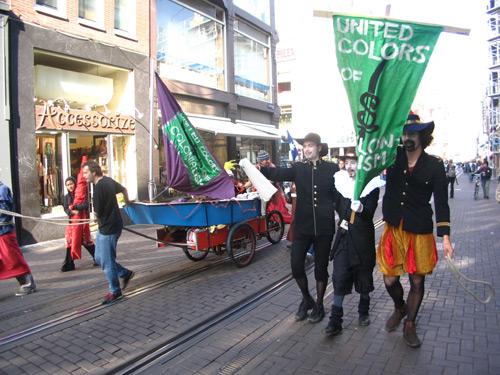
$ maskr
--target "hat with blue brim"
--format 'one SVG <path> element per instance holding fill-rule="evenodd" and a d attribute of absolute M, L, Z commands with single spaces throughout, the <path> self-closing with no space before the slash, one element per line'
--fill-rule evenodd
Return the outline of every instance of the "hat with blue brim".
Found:
<path fill-rule="evenodd" d="M 412 112 L 410 112 L 406 121 L 403 128 L 403 132 L 419 132 L 424 130 L 428 130 L 432 133 L 434 129 L 434 125 L 435 126 L 433 121 L 427 122 L 421 122 L 420 117 L 416 114 Z"/>

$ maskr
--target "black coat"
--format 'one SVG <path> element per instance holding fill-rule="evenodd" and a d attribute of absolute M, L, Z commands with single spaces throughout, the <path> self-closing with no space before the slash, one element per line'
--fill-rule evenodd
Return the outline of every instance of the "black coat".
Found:
<path fill-rule="evenodd" d="M 349 257 L 350 265 L 371 269 L 375 266 L 375 232 L 373 219 L 378 203 L 380 189 L 376 188 L 367 195 L 361 198 L 360 201 L 363 205 L 363 211 L 355 214 L 354 222 L 350 224 L 351 210 L 351 199 L 343 197 L 339 192 L 336 192 L 335 197 L 336 210 L 339 216 L 339 223 L 343 220 L 348 221 L 348 230 L 340 229 L 335 238 L 332 250 L 333 254 L 337 251 L 346 250 L 349 252 Z"/>
<path fill-rule="evenodd" d="M 428 234 L 433 232 L 433 211 L 430 204 L 431 195 L 433 196 L 436 215 L 437 236 L 450 235 L 450 212 L 448 204 L 447 180 L 444 165 L 441 159 L 423 152 L 411 173 L 408 169 L 408 162 L 406 154 L 403 148 L 399 146 L 395 163 L 387 169 L 386 189 L 382 208 L 384 220 L 393 226 L 398 227 L 403 219 L 403 230 L 418 234 Z"/>
<path fill-rule="evenodd" d="M 315 166 L 309 162 L 302 162 L 293 164 L 291 168 L 261 168 L 261 172 L 269 179 L 273 181 L 294 181 L 296 186 L 297 196 L 297 201 L 296 210 L 294 218 L 294 228 L 295 234 L 312 235 L 316 236 L 321 235 L 332 235 L 335 233 L 334 194 L 336 192 L 333 175 L 339 170 L 337 164 L 320 160 Z"/>
<path fill-rule="evenodd" d="M 74 193 L 75 192 L 71 193 L 68 192 L 65 196 L 64 194 L 63 202 L 63 206 L 64 210 L 69 217 L 73 216 L 69 207 L 73 204 L 74 200 Z M 87 200 L 81 204 L 73 206 L 73 210 L 81 211 L 88 210 L 89 208 Z"/>

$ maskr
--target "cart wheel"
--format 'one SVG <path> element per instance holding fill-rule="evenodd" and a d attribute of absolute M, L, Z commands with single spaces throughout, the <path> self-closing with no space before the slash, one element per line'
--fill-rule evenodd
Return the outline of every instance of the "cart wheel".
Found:
<path fill-rule="evenodd" d="M 202 260 L 208 255 L 209 249 L 205 250 L 200 250 L 190 249 L 186 246 L 183 246 L 182 249 L 187 257 L 189 259 L 193 261 L 198 261 Z"/>
<path fill-rule="evenodd" d="M 266 236 L 269 242 L 273 244 L 279 243 L 283 236 L 285 227 L 282 215 L 279 211 L 273 210 L 266 214 Z"/>
<path fill-rule="evenodd" d="M 250 264 L 255 254 L 256 244 L 256 236 L 252 227 L 247 223 L 240 223 L 232 226 L 229 232 L 227 240 L 227 250 L 229 255 L 239 268 L 244 267 Z"/>

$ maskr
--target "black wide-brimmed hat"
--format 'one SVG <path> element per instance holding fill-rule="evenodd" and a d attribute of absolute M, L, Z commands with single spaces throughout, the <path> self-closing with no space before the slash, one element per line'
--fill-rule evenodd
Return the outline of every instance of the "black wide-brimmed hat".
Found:
<path fill-rule="evenodd" d="M 410 112 L 406 121 L 403 128 L 403 132 L 419 132 L 424 130 L 428 130 L 431 134 L 433 131 L 435 126 L 433 121 L 428 122 L 424 123 L 425 122 L 421 122 L 420 117 L 416 114 L 412 112 Z"/>
<path fill-rule="evenodd" d="M 302 141 L 298 142 L 302 145 L 306 142 L 310 142 L 314 143 L 318 146 L 320 147 L 319 152 L 319 156 L 320 158 L 328 155 L 328 145 L 327 143 L 323 143 L 321 142 L 321 138 L 319 134 L 310 132 L 312 133 L 310 133 L 306 134 L 306 135 Z"/>
<path fill-rule="evenodd" d="M 321 146 L 322 145 L 321 140 L 321 138 L 319 134 L 310 132 L 312 133 L 310 133 L 306 134 L 306 135 L 302 141 L 303 142 L 299 142 L 303 145 L 306 142 L 312 142 L 319 146 Z"/>

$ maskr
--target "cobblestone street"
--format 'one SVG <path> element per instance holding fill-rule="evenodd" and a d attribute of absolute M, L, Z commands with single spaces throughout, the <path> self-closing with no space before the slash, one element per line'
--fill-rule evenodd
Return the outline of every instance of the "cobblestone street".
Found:
<path fill-rule="evenodd" d="M 75 272 L 59 273 L 64 250 L 62 241 L 39 244 L 25 249 L 25 254 L 37 279 L 39 292 L 22 298 L 13 296 L 17 284 L 12 280 L 0 282 L 0 374 L 71 374 L 104 373 L 177 335 L 289 274 L 289 254 L 284 241 L 280 244 L 263 248 L 249 267 L 238 269 L 230 260 L 217 265 L 221 258 L 211 254 L 206 260 L 194 263 L 185 258 L 181 250 L 168 248 L 159 249 L 150 241 L 125 233 L 119 242 L 118 259 L 137 272 L 124 301 L 85 314 L 88 307 L 99 303 L 106 289 L 102 270 L 93 267 L 89 258 L 79 261 Z M 434 274 L 427 278 L 426 291 L 417 324 L 424 345 L 419 349 L 410 349 L 403 343 L 401 330 L 387 334 L 383 327 L 392 307 L 379 271 L 375 270 L 375 290 L 372 294 L 371 323 L 370 327 L 357 327 L 357 295 L 349 296 L 345 302 L 344 332 L 336 338 L 328 339 L 322 334 L 328 320 L 315 325 L 305 322 L 296 323 L 293 316 L 300 301 L 297 286 L 292 282 L 241 313 L 211 328 L 196 340 L 188 341 L 167 359 L 154 364 L 145 373 L 192 374 L 293 374 L 500 374 L 500 304 L 496 297 L 487 305 L 480 304 L 462 290 L 442 259 Z M 452 240 L 455 244 L 456 262 L 462 272 L 470 278 L 491 282 L 499 290 L 500 244 L 500 205 L 494 199 L 473 201 L 471 185 L 462 177 L 454 199 L 449 201 L 452 212 Z M 46 328 L 45 323 L 76 311 L 81 314 Z M 331 303 L 331 286 L 327 289 L 326 306 Z M 38 331 L 25 331 L 36 326 L 44 327 Z"/>

